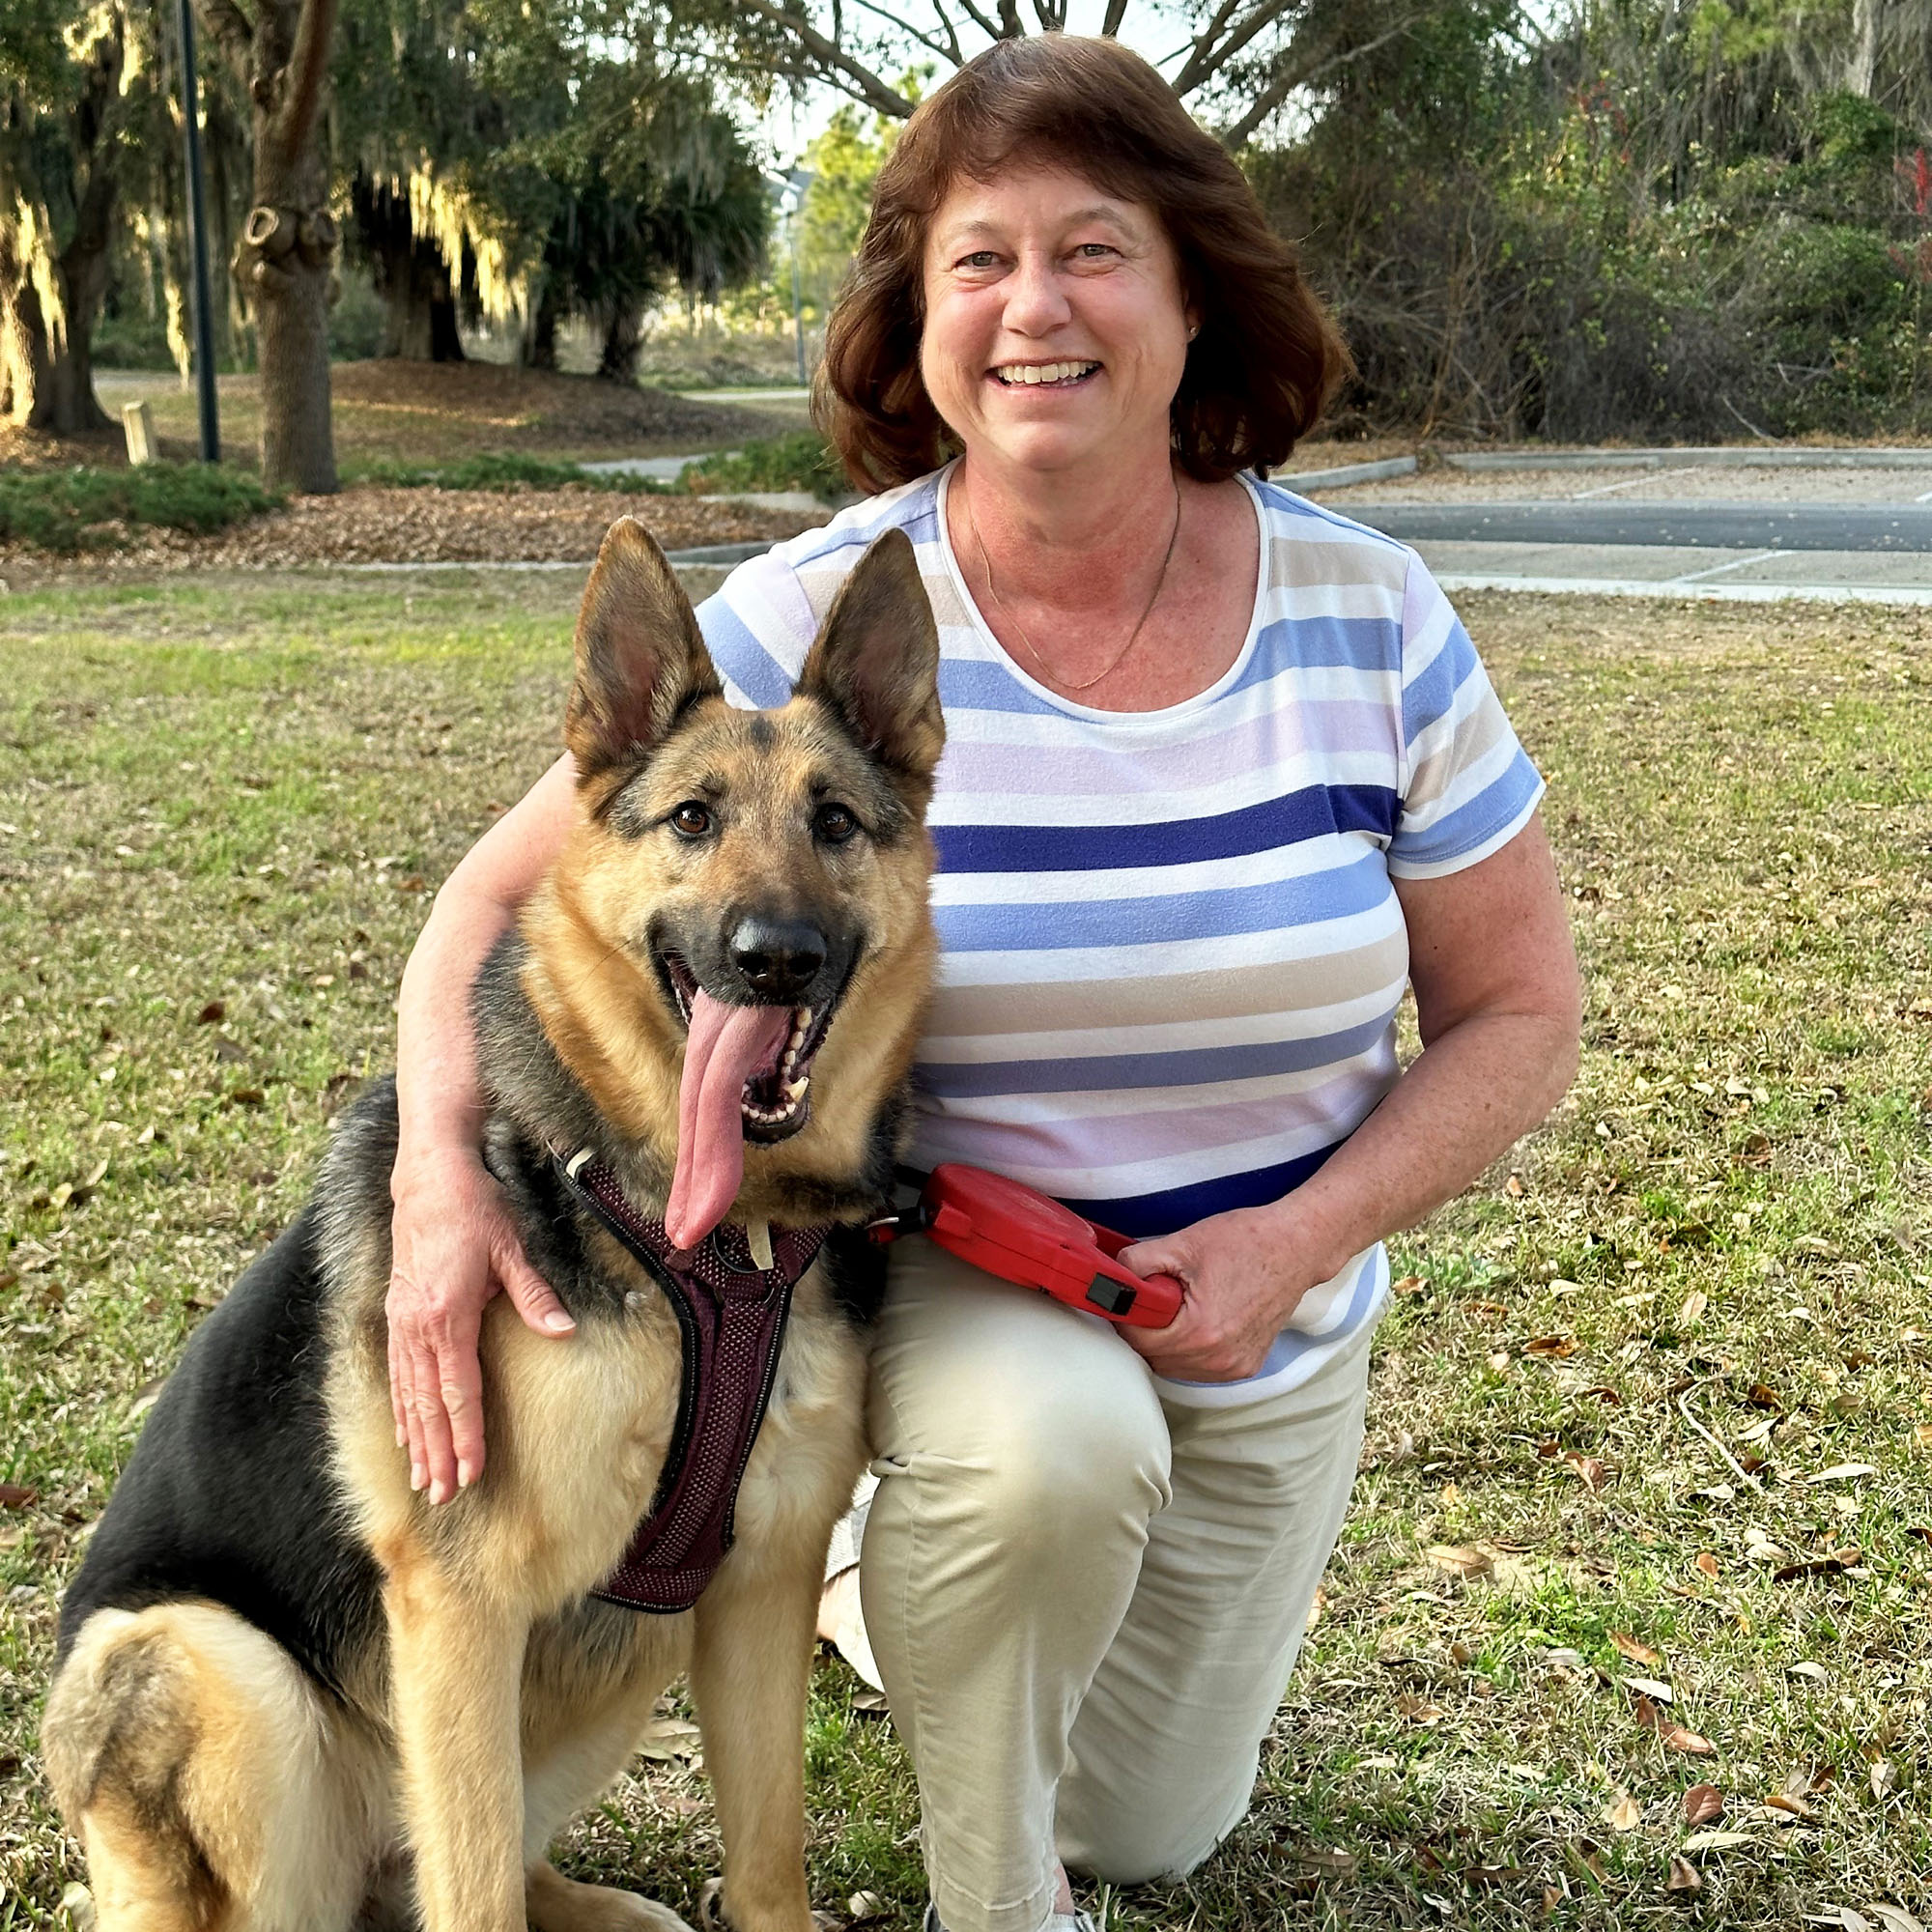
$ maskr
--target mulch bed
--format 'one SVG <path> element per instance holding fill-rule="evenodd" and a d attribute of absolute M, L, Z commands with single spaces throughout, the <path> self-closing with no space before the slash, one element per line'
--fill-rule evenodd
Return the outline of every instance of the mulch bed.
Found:
<path fill-rule="evenodd" d="M 330 497 L 294 497 L 286 508 L 205 536 L 168 529 L 134 529 L 117 546 L 65 558 L 20 546 L 0 546 L 0 577 L 14 587 L 99 577 L 102 573 L 271 569 L 364 563 L 588 561 L 613 520 L 636 516 L 668 551 L 743 541 L 779 540 L 826 522 L 831 512 L 780 512 L 713 498 L 631 495 L 582 488 L 499 492 L 356 487 Z"/>

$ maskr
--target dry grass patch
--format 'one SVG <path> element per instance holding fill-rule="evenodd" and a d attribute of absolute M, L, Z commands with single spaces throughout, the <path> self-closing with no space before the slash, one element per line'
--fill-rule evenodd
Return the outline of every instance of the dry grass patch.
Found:
<path fill-rule="evenodd" d="M 1718 609 L 1479 597 L 1467 615 L 1516 721 L 1553 782 L 1548 807 L 1591 985 L 1584 1070 L 1563 1111 L 1483 1185 L 1397 1246 L 1404 1288 L 1382 1335 L 1358 1497 L 1245 1825 L 1192 1884 L 1103 1900 L 1118 1926 L 1632 1926 L 1674 1921 L 1784 1928 L 1842 1907 L 1927 1914 L 1932 1291 L 1932 625 L 1921 612 Z M 429 891 L 555 750 L 573 587 L 500 578 L 105 587 L 11 601 L 0 753 L 0 1009 L 6 1009 L 0 1295 L 0 1875 L 14 1924 L 52 1925 L 75 1865 L 39 1784 L 34 1737 L 60 1588 L 182 1338 L 302 1199 L 332 1111 L 356 1078 L 388 1063 L 395 984 Z M 824 1665 L 811 1718 L 814 1894 L 834 1910 L 863 1888 L 910 1927 L 921 1900 L 911 1779 L 886 1727 L 853 1707 L 849 1675 Z M 569 1841 L 571 1870 L 623 1878 L 691 1911 L 717 1854 L 701 1776 L 671 1737 Z M 1723 1813 L 1687 1823 L 1687 1793 L 1708 1783 Z"/>

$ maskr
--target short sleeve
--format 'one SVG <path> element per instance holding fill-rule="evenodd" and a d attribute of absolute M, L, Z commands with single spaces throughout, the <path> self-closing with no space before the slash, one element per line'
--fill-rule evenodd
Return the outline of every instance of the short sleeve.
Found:
<path fill-rule="evenodd" d="M 1472 866 L 1506 844 L 1528 822 L 1546 787 L 1502 710 L 1466 631 L 1426 566 L 1411 554 L 1405 594 L 1402 706 L 1404 785 L 1397 826 L 1387 851 L 1387 868 L 1394 877 L 1426 878 L 1446 875 Z"/>
<path fill-rule="evenodd" d="M 724 684 L 727 701 L 742 708 L 772 708 L 786 702 L 817 628 L 809 599 L 792 563 L 774 550 L 745 561 L 733 570 L 717 592 L 698 606 L 696 614 L 704 640 Z"/>

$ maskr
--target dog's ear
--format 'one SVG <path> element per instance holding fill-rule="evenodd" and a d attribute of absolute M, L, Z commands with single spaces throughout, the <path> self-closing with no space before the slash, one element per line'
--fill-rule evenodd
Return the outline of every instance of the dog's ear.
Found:
<path fill-rule="evenodd" d="M 582 603 L 575 637 L 576 677 L 567 707 L 564 735 L 581 774 L 587 778 L 616 765 L 637 763 L 664 736 L 684 705 L 699 696 L 722 696 L 722 687 L 688 600 L 658 545 L 641 524 L 627 516 L 613 524 L 603 542 Z"/>
<path fill-rule="evenodd" d="M 939 644 L 936 626 L 910 538 L 895 526 L 875 539 L 847 578 L 802 668 L 796 688 L 828 703 L 865 748 L 894 769 L 921 782 L 929 781 L 944 747 L 944 727 L 938 692 Z"/>

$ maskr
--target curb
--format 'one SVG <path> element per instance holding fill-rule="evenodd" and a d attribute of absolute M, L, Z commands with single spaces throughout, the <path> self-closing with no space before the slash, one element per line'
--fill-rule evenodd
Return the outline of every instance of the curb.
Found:
<path fill-rule="evenodd" d="M 1932 447 L 1857 448 L 1816 448 L 1723 445 L 1642 450 L 1615 449 L 1577 449 L 1447 453 L 1441 459 L 1450 468 L 1469 471 L 1614 468 L 1662 469 L 1672 467 L 1932 469 Z"/>
<path fill-rule="evenodd" d="M 1484 574 L 1439 573 L 1435 580 L 1446 592 L 1495 591 L 1541 595 L 1565 595 L 1648 599 L 1677 602 L 1865 604 L 1900 607 L 1932 607 L 1932 587 L 1681 582 L 1662 581 L 1515 577 Z"/>
<path fill-rule="evenodd" d="M 1314 490 L 1338 488 L 1414 473 L 1418 467 L 1418 460 L 1411 455 L 1304 472 L 1276 472 L 1269 480 L 1301 494 Z"/>

